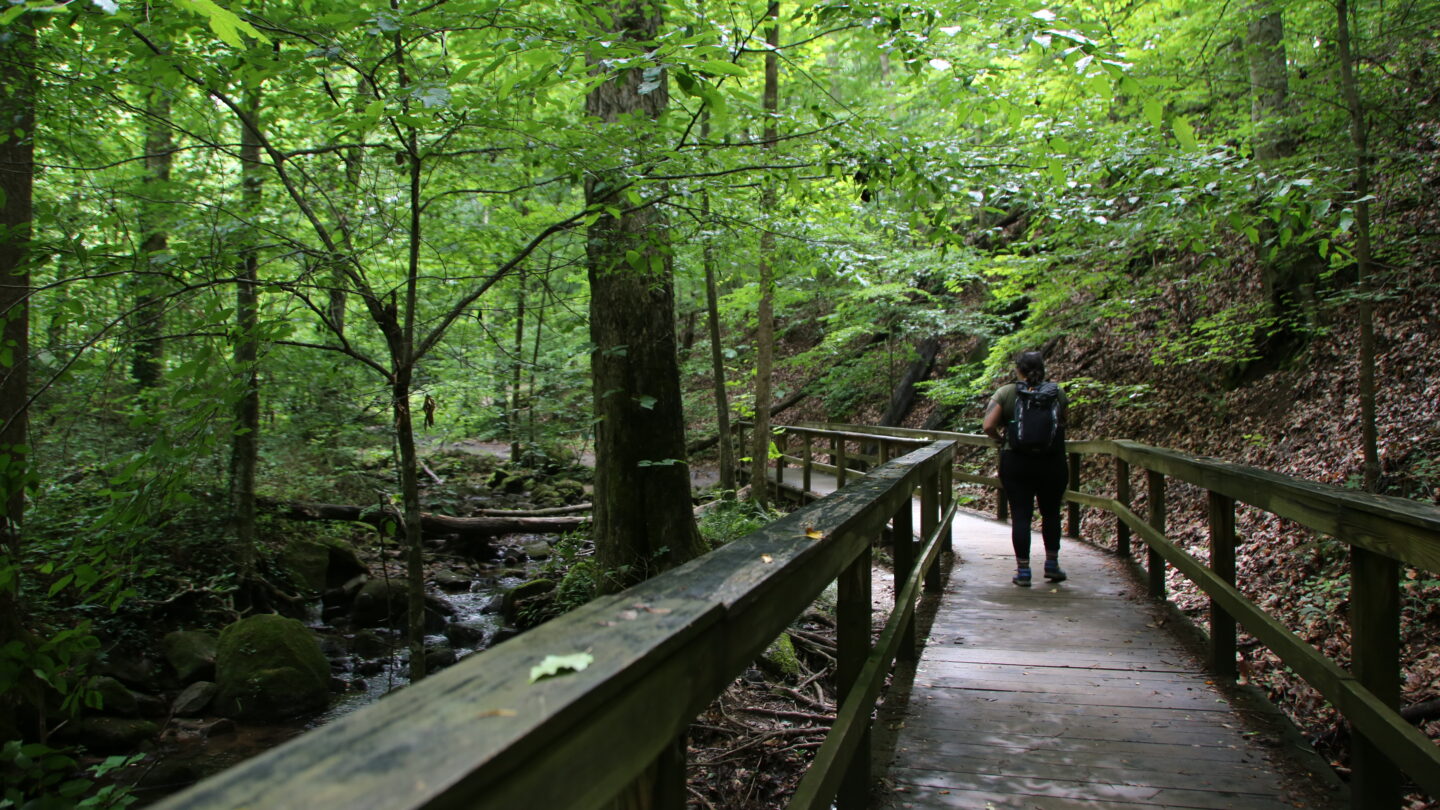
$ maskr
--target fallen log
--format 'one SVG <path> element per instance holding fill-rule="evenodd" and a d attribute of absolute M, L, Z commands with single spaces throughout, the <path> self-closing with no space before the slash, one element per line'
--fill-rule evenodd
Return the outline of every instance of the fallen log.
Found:
<path fill-rule="evenodd" d="M 593 511 L 593 503 L 582 503 L 573 505 L 525 510 L 483 509 L 476 510 L 480 515 L 496 517 L 537 517 L 572 514 Z"/>
<path fill-rule="evenodd" d="M 421 513 L 421 532 L 428 536 L 455 535 L 468 539 L 488 538 L 511 533 L 560 533 L 575 530 L 591 519 L 581 516 L 530 517 L 508 516 L 457 517 L 427 513 Z M 359 522 L 380 528 L 388 522 L 398 522 L 400 515 L 391 506 L 383 509 L 345 505 L 291 502 L 275 504 L 284 518 L 295 520 L 329 520 Z"/>

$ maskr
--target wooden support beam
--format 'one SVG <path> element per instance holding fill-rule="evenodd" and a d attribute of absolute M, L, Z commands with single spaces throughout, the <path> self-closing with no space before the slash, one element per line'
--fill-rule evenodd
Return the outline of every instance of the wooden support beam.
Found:
<path fill-rule="evenodd" d="M 921 484 L 921 537 L 927 540 L 935 533 L 939 525 L 940 509 L 939 475 L 937 471 L 925 477 Z M 925 591 L 937 594 L 943 588 L 939 566 L 933 566 L 926 572 L 925 583 Z"/>
<path fill-rule="evenodd" d="M 1122 459 L 1116 457 L 1115 461 L 1116 473 L 1116 500 L 1128 509 L 1131 499 L 1130 465 Z M 1129 558 L 1131 551 L 1131 532 L 1129 526 L 1122 520 L 1117 520 L 1117 531 L 1116 536 L 1117 554 Z"/>
<path fill-rule="evenodd" d="M 837 623 L 837 706 L 860 685 L 858 678 L 870 653 L 871 637 L 871 607 L 872 583 L 871 550 L 868 544 L 838 578 Z M 865 810 L 868 806 L 870 785 L 871 735 L 867 721 L 865 730 L 858 732 L 862 740 L 845 769 L 836 800 L 837 810 Z"/>
<path fill-rule="evenodd" d="M 802 489 L 807 493 L 811 491 L 812 487 L 813 459 L 813 450 L 812 435 L 809 433 L 802 434 L 803 444 L 802 471 Z"/>
<path fill-rule="evenodd" d="M 846 439 L 842 436 L 837 436 L 832 438 L 832 460 L 836 467 L 837 490 L 846 486 L 847 472 L 847 454 Z"/>
<path fill-rule="evenodd" d="M 1068 502 L 1066 535 L 1073 539 L 1079 539 L 1081 535 L 1081 504 L 1074 500 Z M 1081 491 L 1081 455 L 1077 453 L 1068 453 L 1068 489 Z"/>
<path fill-rule="evenodd" d="M 1208 503 L 1211 558 L 1210 567 L 1217 577 L 1232 586 L 1236 584 L 1235 500 L 1212 491 L 1208 497 Z M 1215 674 L 1233 680 L 1237 675 L 1236 652 L 1236 620 L 1212 597 L 1209 605 L 1210 627 L 1210 665 Z"/>
<path fill-rule="evenodd" d="M 1163 536 L 1166 525 L 1166 482 L 1163 474 L 1154 470 L 1146 470 L 1149 494 L 1149 525 Z M 1153 598 L 1162 599 L 1166 598 L 1165 560 L 1153 545 L 1148 549 L 1147 560 L 1149 593 Z"/>
<path fill-rule="evenodd" d="M 894 579 L 897 584 L 896 591 L 896 610 L 902 609 L 902 588 L 898 585 L 907 579 L 915 566 L 916 544 L 914 536 L 913 506 L 911 501 L 907 501 L 902 508 L 895 513 L 892 524 Z M 916 642 L 914 623 L 913 619 L 900 627 L 901 638 L 898 656 L 902 661 L 918 661 L 918 650 Z"/>
<path fill-rule="evenodd" d="M 1351 581 L 1352 673 L 1385 707 L 1398 711 L 1401 679 L 1399 660 L 1399 564 L 1392 559 L 1360 547 L 1351 547 Z M 1373 741 L 1358 732 L 1352 734 L 1351 763 L 1352 772 L 1351 785 L 1352 807 L 1356 810 L 1392 810 L 1401 806 L 1399 770 Z"/>

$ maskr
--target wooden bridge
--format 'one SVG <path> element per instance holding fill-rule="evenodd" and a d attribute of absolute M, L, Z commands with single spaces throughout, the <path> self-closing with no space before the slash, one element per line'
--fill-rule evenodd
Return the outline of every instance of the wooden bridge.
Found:
<path fill-rule="evenodd" d="M 1237 622 L 1334 704 L 1353 727 L 1351 804 L 1376 810 L 1399 807 L 1403 775 L 1433 798 L 1440 798 L 1440 749 L 1399 716 L 1399 565 L 1440 571 L 1440 508 L 1344 490 L 1126 442 L 1071 442 L 1070 532 L 1077 535 L 1082 506 L 1116 514 L 1118 556 L 1066 546 L 1072 583 L 1023 592 L 1009 585 L 1008 530 L 1000 522 L 970 518 L 954 528 L 956 561 L 948 588 L 936 562 L 951 546 L 955 483 L 999 487 L 982 469 L 994 455 L 987 438 L 964 434 L 800 426 L 785 429 L 775 475 L 779 488 L 814 493 L 832 476 L 837 491 L 738 541 L 617 595 L 602 598 L 194 787 L 160 805 L 166 808 L 676 808 L 685 806 L 685 734 L 690 722 L 833 582 L 837 582 L 838 680 L 841 704 L 829 735 L 788 806 L 794 808 L 861 808 L 872 804 L 872 714 L 887 675 L 898 661 L 917 672 L 888 774 L 894 790 L 878 791 L 876 805 L 889 807 L 1262 808 L 1295 806 L 1302 799 L 1270 771 L 1207 681 L 1235 677 Z M 1353 669 L 1347 671 L 1292 634 L 1243 595 L 1234 585 L 1235 503 L 1251 504 L 1347 542 L 1352 550 Z M 1210 598 L 1208 675 L 1156 629 L 1151 606 L 1119 598 L 1133 538 L 1147 545 L 1149 596 L 1163 599 L 1167 564 L 1191 579 Z M 1207 490 L 1212 542 L 1206 565 L 1165 537 L 1167 478 Z M 896 573 L 895 606 L 877 640 L 871 634 L 871 549 L 888 528 Z M 592 654 L 586 669 L 531 683 L 530 670 L 549 655 Z M 915 608 L 922 591 L 945 594 L 924 652 L 915 631 Z M 1145 473 L 1149 509 L 1144 519 L 1129 509 L 1132 471 Z M 1078 474 L 1106 458 L 1116 471 L 1101 487 Z"/>

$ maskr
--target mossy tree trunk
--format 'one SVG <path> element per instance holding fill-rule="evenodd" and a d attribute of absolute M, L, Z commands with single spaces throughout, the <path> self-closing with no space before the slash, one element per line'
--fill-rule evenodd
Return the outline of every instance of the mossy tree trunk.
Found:
<path fill-rule="evenodd" d="M 605 588 L 619 590 L 703 553 L 704 547 L 692 514 L 675 330 L 672 255 L 664 212 L 651 200 L 635 206 L 624 193 L 633 181 L 615 169 L 590 175 L 585 187 L 587 204 L 621 209 L 619 216 L 603 215 L 588 228 L 587 245 L 593 385 L 596 421 L 596 448 L 594 532 L 598 562 L 607 577 Z M 586 96 L 586 112 L 607 127 L 625 127 L 624 119 L 659 119 L 668 103 L 667 76 L 657 67 L 612 72 Z M 609 6 L 617 34 L 640 54 L 652 49 L 661 25 L 661 5 L 647 0 L 629 0 Z M 636 149 L 643 151 L 647 145 L 642 134 Z"/>
<path fill-rule="evenodd" d="M 766 220 L 761 229 L 759 252 L 759 277 L 760 291 L 757 316 L 758 322 L 756 341 L 757 348 L 754 421 L 751 450 L 751 498 L 762 506 L 768 499 L 767 469 L 771 439 L 770 405 L 773 397 L 771 380 L 775 337 L 773 308 L 775 243 L 773 231 Z M 763 146 L 767 150 L 775 148 L 778 132 L 776 121 L 778 110 L 778 77 L 779 3 L 773 1 L 766 12 L 772 23 L 767 28 L 768 47 L 765 57 L 765 80 L 762 105 L 765 115 Z M 773 180 L 766 178 L 761 192 L 760 211 L 763 220 L 773 214 L 776 207 L 776 192 Z"/>

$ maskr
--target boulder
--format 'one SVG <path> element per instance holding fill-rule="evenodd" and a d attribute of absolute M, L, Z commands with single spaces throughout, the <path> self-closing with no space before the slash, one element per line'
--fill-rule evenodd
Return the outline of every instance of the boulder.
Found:
<path fill-rule="evenodd" d="M 456 571 L 450 570 L 442 570 L 434 576 L 434 585 L 447 592 L 465 592 L 469 591 L 473 582 L 472 578 Z"/>
<path fill-rule="evenodd" d="M 354 634 L 350 642 L 350 648 L 353 653 L 364 658 L 375 658 L 389 655 L 395 645 L 373 630 L 365 629 Z"/>
<path fill-rule="evenodd" d="M 219 691 L 219 686 L 213 682 L 205 681 L 197 681 L 186 687 L 175 700 L 171 707 L 171 713 L 176 716 L 183 717 L 189 717 L 200 716 L 211 703 Z"/>
<path fill-rule="evenodd" d="M 406 627 L 408 611 L 408 596 L 405 583 L 398 580 L 373 579 L 365 584 L 355 598 L 351 613 L 352 623 L 358 627 Z M 425 629 L 427 633 L 437 633 L 442 631 L 445 625 L 445 617 L 454 613 L 454 608 L 431 594 L 425 594 Z"/>
<path fill-rule="evenodd" d="M 103 673 L 112 677 L 131 688 L 146 691 L 154 689 L 156 680 L 156 666 L 153 660 L 143 655 L 139 656 L 123 655 L 112 652 L 106 656 L 102 669 Z"/>
<path fill-rule="evenodd" d="M 281 567 L 290 574 L 295 583 L 315 593 L 320 593 L 342 586 L 356 576 L 368 574 L 368 569 L 349 545 L 337 540 L 321 540 L 302 538 L 291 541 L 282 551 L 279 560 Z"/>
<path fill-rule="evenodd" d="M 195 682 L 214 679 L 217 639 L 213 634 L 200 631 L 177 631 L 166 634 L 162 642 L 162 648 L 166 659 L 174 670 L 182 684 L 190 684 Z"/>
<path fill-rule="evenodd" d="M 521 584 L 505 592 L 502 610 L 502 614 L 508 623 L 514 624 L 520 606 L 526 602 L 544 597 L 555 590 L 556 585 L 553 580 L 545 579 L 536 579 Z"/>
<path fill-rule="evenodd" d="M 248 617 L 226 627 L 220 635 L 216 663 L 219 710 L 227 716 L 258 721 L 275 721 L 323 708 L 328 704 L 330 672 L 329 664 L 313 634 L 300 621 L 266 614 Z"/>
<path fill-rule="evenodd" d="M 160 728 L 158 724 L 150 720 L 104 716 L 85 717 L 79 721 L 79 735 L 87 749 L 100 753 L 132 753 L 159 734 Z"/>
<path fill-rule="evenodd" d="M 442 646 L 428 647 L 425 651 L 424 658 L 427 673 L 432 673 L 454 664 L 458 659 L 455 650 L 448 646 Z"/>
<path fill-rule="evenodd" d="M 445 636 L 456 648 L 475 649 L 483 647 L 487 635 L 490 631 L 489 623 L 479 620 L 473 620 L 452 623 L 446 627 Z"/>
<path fill-rule="evenodd" d="M 530 543 L 523 546 L 524 553 L 532 560 L 544 560 L 549 558 L 552 553 L 552 547 L 548 542 L 538 541 L 539 542 Z"/>
<path fill-rule="evenodd" d="M 92 679 L 89 687 L 101 697 L 101 710 L 109 714 L 124 717 L 137 717 L 140 713 L 137 698 L 128 688 L 117 679 L 106 676 L 100 676 Z"/>

